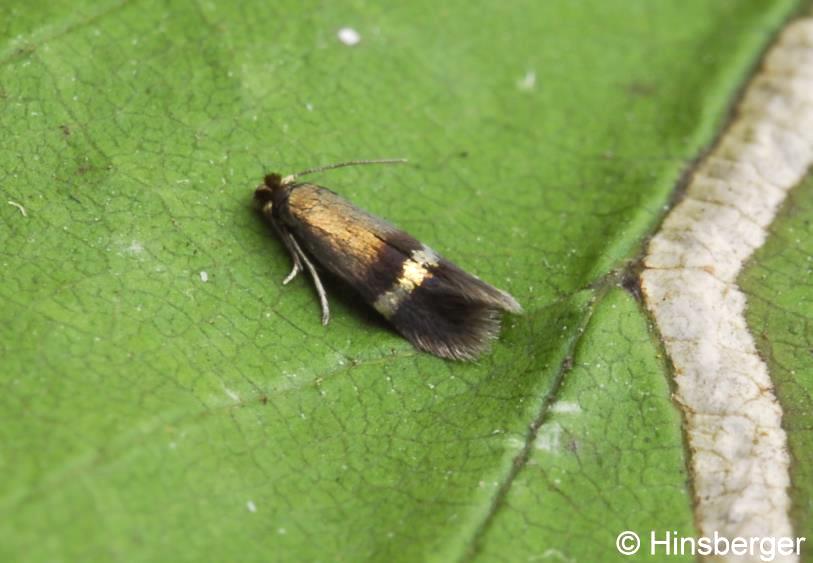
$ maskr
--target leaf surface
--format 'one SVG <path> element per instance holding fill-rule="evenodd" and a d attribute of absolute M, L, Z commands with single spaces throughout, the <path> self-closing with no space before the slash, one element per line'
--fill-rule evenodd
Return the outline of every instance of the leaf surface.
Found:
<path fill-rule="evenodd" d="M 35 3 L 30 9 L 8 8 L 0 19 L 0 192 L 21 207 L 2 205 L 0 343 L 4 392 L 0 401 L 0 504 L 8 517 L 0 525 L 0 557 L 9 560 L 425 560 L 553 558 L 615 560 L 614 535 L 625 529 L 675 529 L 692 535 L 692 504 L 678 412 L 669 397 L 669 368 L 640 304 L 624 290 L 622 272 L 660 220 L 683 170 L 712 142 L 749 71 L 797 3 L 788 0 L 627 2 L 401 3 L 168 3 L 146 2 Z M 282 288 L 290 264 L 286 251 L 251 207 L 252 189 L 269 170 L 285 173 L 339 160 L 407 156 L 409 166 L 347 169 L 316 176 L 317 181 L 405 229 L 457 263 L 516 296 L 528 314 L 508 319 L 492 354 L 473 364 L 450 363 L 416 352 L 343 287 L 328 286 L 333 314 L 329 327 L 321 327 L 316 297 L 304 276 Z M 360 33 L 359 45 L 343 45 L 336 32 L 347 25 Z"/>

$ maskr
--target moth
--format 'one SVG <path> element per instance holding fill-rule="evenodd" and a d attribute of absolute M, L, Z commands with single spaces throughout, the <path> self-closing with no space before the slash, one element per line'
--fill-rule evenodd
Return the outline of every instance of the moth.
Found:
<path fill-rule="evenodd" d="M 366 302 L 391 323 L 397 331 L 417 348 L 440 357 L 457 360 L 474 360 L 486 351 L 499 332 L 501 312 L 520 314 L 523 309 L 514 297 L 456 266 L 416 239 L 387 222 L 355 206 L 329 189 L 299 179 L 305 175 L 346 166 L 406 162 L 402 159 L 356 160 L 308 169 L 293 175 L 268 174 L 254 192 L 254 203 L 277 232 L 290 254 L 294 266 L 282 283 L 287 284 L 305 269 L 310 274 L 321 304 L 323 326 L 329 322 L 329 304 L 316 265 L 333 274 L 356 290 Z"/>

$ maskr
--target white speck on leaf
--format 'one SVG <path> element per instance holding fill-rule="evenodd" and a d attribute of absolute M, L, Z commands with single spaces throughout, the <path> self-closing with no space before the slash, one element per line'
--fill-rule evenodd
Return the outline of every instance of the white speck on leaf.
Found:
<path fill-rule="evenodd" d="M 132 240 L 129 246 L 125 249 L 127 253 L 134 254 L 141 254 L 144 250 L 142 243 L 136 240 Z"/>
<path fill-rule="evenodd" d="M 200 274 L 200 278 L 203 283 L 206 283 L 208 280 L 209 279 L 208 274 L 206 271 L 200 271 L 199 276 Z"/>
<path fill-rule="evenodd" d="M 227 396 L 231 399 L 236 402 L 240 400 L 238 393 L 228 388 L 224 388 L 224 390 Z"/>
<path fill-rule="evenodd" d="M 552 405 L 551 410 L 552 412 L 556 413 L 577 414 L 582 412 L 580 405 L 574 402 L 562 401 L 557 401 Z"/>
<path fill-rule="evenodd" d="M 515 450 L 522 450 L 525 446 L 525 441 L 518 437 L 512 436 L 507 439 L 507 445 L 510 449 Z"/>
<path fill-rule="evenodd" d="M 9 200 L 7 203 L 12 206 L 16 207 L 19 210 L 23 217 L 27 217 L 27 213 L 25 208 L 20 204 L 16 202 L 12 201 Z"/>
<path fill-rule="evenodd" d="M 340 41 L 345 45 L 352 46 L 357 45 L 361 41 L 361 37 L 359 33 L 354 29 L 349 27 L 343 27 L 338 31 L 337 35 Z"/>
<path fill-rule="evenodd" d="M 543 426 L 540 431 L 535 441 L 535 447 L 541 450 L 548 451 L 556 451 L 560 449 L 560 442 L 562 430 L 561 426 L 555 423 L 551 423 Z"/>
<path fill-rule="evenodd" d="M 528 70 L 525 75 L 521 79 L 517 81 L 517 89 L 524 91 L 530 91 L 534 89 L 536 84 L 536 73 L 532 70 Z"/>
<path fill-rule="evenodd" d="M 252 513 L 255 513 L 257 510 L 256 504 L 251 500 L 248 500 L 246 504 L 247 510 Z"/>
<path fill-rule="evenodd" d="M 567 562 L 573 562 L 574 560 L 558 550 L 550 548 L 544 551 L 541 556 L 541 559 L 546 560 L 551 560 Z"/>

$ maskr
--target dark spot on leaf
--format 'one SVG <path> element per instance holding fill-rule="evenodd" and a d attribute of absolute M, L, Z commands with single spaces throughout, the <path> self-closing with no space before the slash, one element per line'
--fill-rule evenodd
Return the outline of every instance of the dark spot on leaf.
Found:
<path fill-rule="evenodd" d="M 642 296 L 639 277 L 636 273 L 629 272 L 621 279 L 621 286 L 631 294 L 638 302 L 642 302 Z"/>
<path fill-rule="evenodd" d="M 71 130 L 67 124 L 61 124 L 59 127 L 62 132 L 66 137 L 71 135 Z"/>
<path fill-rule="evenodd" d="M 625 89 L 628 95 L 632 97 L 650 97 L 657 93 L 657 89 L 656 85 L 650 82 L 642 81 L 633 81 L 625 84 Z"/>
<path fill-rule="evenodd" d="M 573 365 L 573 357 L 569 355 L 563 359 L 562 364 L 562 370 L 565 371 L 569 371 L 572 369 Z"/>
<path fill-rule="evenodd" d="M 33 45 L 26 45 L 19 47 L 15 50 L 15 54 L 19 56 L 22 56 L 27 55 L 33 53 L 36 49 L 37 48 Z"/>

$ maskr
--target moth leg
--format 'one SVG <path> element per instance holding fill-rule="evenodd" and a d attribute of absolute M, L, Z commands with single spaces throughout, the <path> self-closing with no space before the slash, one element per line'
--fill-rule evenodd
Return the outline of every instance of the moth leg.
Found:
<path fill-rule="evenodd" d="M 297 274 L 303 270 L 302 263 L 294 241 L 293 235 L 286 229 L 281 228 L 274 225 L 291 256 L 293 263 L 292 269 L 288 275 L 284 279 L 282 283 L 286 285 L 295 278 Z"/>
<path fill-rule="evenodd" d="M 285 278 L 282 283 L 286 285 L 296 277 L 298 273 L 303 270 L 302 263 L 298 254 L 295 247 L 286 243 L 288 247 L 292 257 L 293 263 L 292 269 L 288 275 Z M 294 240 L 292 235 L 288 234 L 286 240 L 289 236 L 291 240 Z"/>
<path fill-rule="evenodd" d="M 289 234 L 291 244 L 310 273 L 320 301 L 322 312 L 322 324 L 327 325 L 330 317 L 327 296 L 326 292 L 317 273 L 315 268 L 304 252 L 302 250 L 295 238 Z"/>
<path fill-rule="evenodd" d="M 287 285 L 291 281 L 292 281 L 301 270 L 301 265 L 297 262 L 299 261 L 298 256 L 290 272 L 283 280 L 283 285 Z"/>

